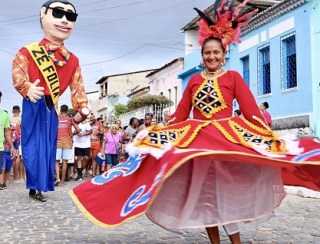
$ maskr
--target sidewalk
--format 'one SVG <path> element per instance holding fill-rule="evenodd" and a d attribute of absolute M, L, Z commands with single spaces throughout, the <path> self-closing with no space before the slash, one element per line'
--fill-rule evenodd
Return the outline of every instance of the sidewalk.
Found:
<path fill-rule="evenodd" d="M 25 243 L 29 244 L 34 243 L 72 243 L 76 244 L 81 243 L 95 243 L 99 244 L 108 243 L 201 243 L 209 243 L 206 233 L 204 229 L 192 230 L 186 231 L 181 235 L 164 230 L 150 222 L 144 215 L 123 225 L 115 229 L 104 229 L 94 225 L 80 213 L 73 203 L 67 192 L 79 182 L 69 181 L 65 187 L 57 187 L 55 192 L 44 193 L 48 198 L 48 202 L 44 203 L 37 202 L 29 198 L 24 184 L 18 183 L 10 183 L 7 190 L 0 191 L 0 205 L 1 209 L 0 214 L 0 243 Z M 274 217 L 269 221 L 260 226 L 257 231 L 242 233 L 242 243 L 320 243 L 320 199 L 304 198 L 288 194 L 281 206 L 277 209 Z M 227 237 L 223 235 L 222 243 L 229 243 Z M 108 207 L 108 201 L 105 206 Z"/>

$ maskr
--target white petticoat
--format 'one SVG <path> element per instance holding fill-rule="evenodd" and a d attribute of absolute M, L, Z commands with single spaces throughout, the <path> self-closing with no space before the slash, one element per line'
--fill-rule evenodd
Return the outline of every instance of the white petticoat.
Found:
<path fill-rule="evenodd" d="M 211 161 L 196 158 L 189 161 L 175 171 L 165 182 L 147 212 L 147 216 L 155 223 L 164 228 L 174 230 L 188 228 L 192 228 L 216 226 L 223 226 L 229 235 L 244 230 L 250 230 L 256 227 L 258 223 L 267 219 L 273 214 L 273 210 L 280 204 L 285 195 L 283 184 L 281 178 L 281 169 L 236 162 L 220 161 Z"/>

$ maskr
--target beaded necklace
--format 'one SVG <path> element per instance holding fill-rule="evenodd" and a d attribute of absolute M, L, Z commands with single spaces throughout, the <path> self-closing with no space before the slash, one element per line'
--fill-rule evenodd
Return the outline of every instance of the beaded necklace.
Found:
<path fill-rule="evenodd" d="M 64 58 L 64 60 L 58 60 L 55 56 L 53 52 L 54 51 L 52 51 L 47 47 L 48 56 L 51 58 L 55 65 L 59 66 L 60 67 L 61 67 L 67 63 L 67 62 L 70 58 L 70 56 L 71 52 L 69 50 L 65 50 L 68 52 L 63 52 L 60 46 L 58 49 L 60 53 Z"/>
<path fill-rule="evenodd" d="M 222 70 L 221 68 L 215 71 L 204 70 L 205 73 L 208 74 L 216 75 L 220 73 Z"/>
<path fill-rule="evenodd" d="M 203 78 L 204 78 L 208 80 L 213 80 L 213 79 L 218 77 L 223 74 L 224 74 L 225 70 L 220 69 L 214 72 L 211 72 L 206 70 L 201 73 Z"/>

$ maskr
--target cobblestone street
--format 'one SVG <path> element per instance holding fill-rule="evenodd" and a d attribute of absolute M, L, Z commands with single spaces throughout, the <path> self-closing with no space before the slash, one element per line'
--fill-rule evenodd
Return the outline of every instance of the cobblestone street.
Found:
<path fill-rule="evenodd" d="M 209 243 L 207 236 L 204 230 L 192 230 L 183 232 L 181 235 L 164 230 L 150 222 L 144 215 L 123 225 L 115 229 L 105 229 L 95 226 L 86 218 L 80 212 L 73 203 L 67 192 L 78 183 L 70 180 L 65 187 L 57 187 L 55 192 L 45 193 L 44 195 L 48 197 L 48 201 L 44 203 L 37 202 L 29 198 L 24 184 L 20 183 L 9 183 L 8 189 L 0 191 L 0 204 L 1 208 L 0 217 L 0 231 L 1 235 L 0 239 L 0 243 L 95 243 L 99 244 L 108 243 Z M 242 233 L 242 243 L 320 243 L 320 200 L 316 199 L 304 198 L 288 194 L 280 208 L 275 212 L 275 216 L 269 221 L 260 226 L 257 231 Z M 223 234 L 222 243 L 229 243 L 227 237 Z"/>

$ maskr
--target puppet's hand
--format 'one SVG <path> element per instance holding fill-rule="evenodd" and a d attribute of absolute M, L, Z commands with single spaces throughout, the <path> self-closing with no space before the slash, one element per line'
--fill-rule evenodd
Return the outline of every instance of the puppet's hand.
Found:
<path fill-rule="evenodd" d="M 44 88 L 43 87 L 39 87 L 37 86 L 40 82 L 40 81 L 38 78 L 34 83 L 30 83 L 30 86 L 28 90 L 27 95 L 31 102 L 36 103 L 36 101 L 40 99 L 44 94 L 43 92 Z"/>

